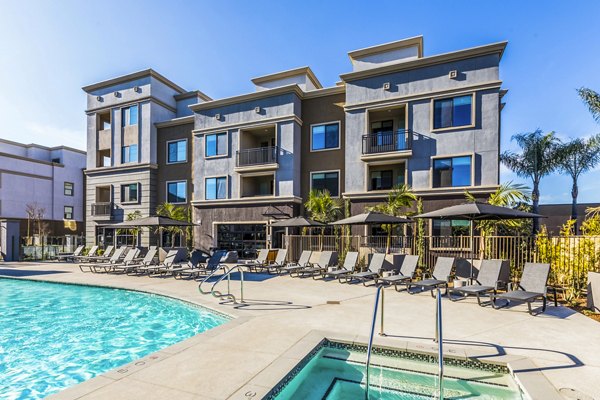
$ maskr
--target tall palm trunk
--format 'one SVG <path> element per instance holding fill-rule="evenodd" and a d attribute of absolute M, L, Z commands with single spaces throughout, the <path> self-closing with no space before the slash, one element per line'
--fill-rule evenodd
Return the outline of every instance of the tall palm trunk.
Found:
<path fill-rule="evenodd" d="M 539 214 L 539 182 L 535 181 L 534 181 L 532 193 L 532 212 L 536 214 Z M 536 235 L 539 231 L 539 218 L 533 218 L 533 234 Z"/>
<path fill-rule="evenodd" d="M 578 216 L 577 209 L 578 187 L 578 183 L 576 178 L 573 179 L 572 192 L 571 190 L 572 200 L 571 219 L 575 221 L 574 224 L 574 231 L 575 235 L 577 235 L 578 229 L 578 225 L 577 220 Z"/>

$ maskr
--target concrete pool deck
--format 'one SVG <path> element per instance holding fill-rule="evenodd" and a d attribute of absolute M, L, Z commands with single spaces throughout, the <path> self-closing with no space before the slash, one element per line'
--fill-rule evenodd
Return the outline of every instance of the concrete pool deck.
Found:
<path fill-rule="evenodd" d="M 106 286 L 145 291 L 174 297 L 208 307 L 235 317 L 231 322 L 169 347 L 142 359 L 62 391 L 51 397 L 57 399 L 239 399 L 260 398 L 272 381 L 254 379 L 264 370 L 289 371 L 297 362 L 293 357 L 281 358 L 316 330 L 330 332 L 338 338 L 351 341 L 368 336 L 373 308 L 375 288 L 361 285 L 344 285 L 331 281 L 248 274 L 244 289 L 247 305 L 220 304 L 218 299 L 197 292 L 198 282 L 156 277 L 82 273 L 76 265 L 56 263 L 0 263 L 0 276 L 59 282 Z M 528 357 L 553 386 L 568 398 L 579 391 L 582 399 L 600 399 L 600 324 L 567 308 L 549 306 L 546 313 L 535 317 L 528 315 L 525 305 L 499 310 L 478 306 L 474 297 L 454 303 L 447 300 L 443 302 L 444 338 L 448 351 L 478 353 L 480 358 L 506 355 Z M 386 288 L 385 303 L 385 338 L 376 338 L 379 344 L 400 347 L 416 343 L 424 347 L 431 346 L 434 333 L 435 304 L 429 293 L 410 295 Z M 232 293 L 239 293 L 239 283 L 232 280 Z"/>

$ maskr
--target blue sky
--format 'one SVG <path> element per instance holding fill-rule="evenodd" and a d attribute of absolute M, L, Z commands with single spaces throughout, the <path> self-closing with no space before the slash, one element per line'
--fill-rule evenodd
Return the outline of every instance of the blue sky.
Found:
<path fill-rule="evenodd" d="M 294 1 L 101 1 L 0 1 L 0 136 L 8 139 L 50 145 L 66 144 L 85 149 L 85 99 L 81 86 L 150 66 L 187 89 L 200 89 L 215 99 L 253 91 L 250 78 L 309 64 L 324 85 L 332 85 L 351 67 L 346 53 L 355 49 L 423 34 L 426 56 L 505 40 L 509 43 L 501 64 L 501 78 L 509 91 L 502 117 L 502 149 L 515 149 L 510 137 L 515 133 L 540 128 L 546 131 L 554 130 L 563 138 L 589 135 L 600 131 L 574 90 L 585 85 L 600 92 L 600 25 L 597 20 L 600 10 L 600 1 L 530 1 L 410 1 L 370 2 Z M 541 190 L 543 203 L 570 202 L 570 179 L 556 175 L 543 180 Z M 580 202 L 600 202 L 600 169 L 584 176 L 580 183 Z M 503 169 L 502 181 L 517 180 L 512 174 Z"/>

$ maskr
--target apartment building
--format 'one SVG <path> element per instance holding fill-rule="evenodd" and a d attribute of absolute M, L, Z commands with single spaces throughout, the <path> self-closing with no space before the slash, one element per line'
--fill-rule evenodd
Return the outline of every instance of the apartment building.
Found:
<path fill-rule="evenodd" d="M 84 229 L 84 180 L 83 171 L 86 166 L 86 152 L 64 146 L 48 147 L 35 144 L 26 144 L 0 139 L 0 217 L 2 228 L 0 236 L 0 247 L 5 259 L 18 258 L 20 238 L 28 235 L 28 205 L 40 217 L 45 236 L 81 235 Z M 30 222 L 29 227 L 30 237 L 38 232 Z"/>
<path fill-rule="evenodd" d="M 497 189 L 499 181 L 500 116 L 503 105 L 499 66 L 506 42 L 499 43 L 431 56 L 425 56 L 422 36 L 348 52 L 352 71 L 340 75 L 340 82 L 325 88 L 308 66 L 254 78 L 255 92 L 214 100 L 195 92 L 177 91 L 170 85 L 172 99 L 163 99 L 154 106 L 160 113 L 151 113 L 147 149 L 156 158 L 148 160 L 149 175 L 155 175 L 156 189 L 148 191 L 147 206 L 142 212 L 146 215 L 157 202 L 168 201 L 191 207 L 195 224 L 195 245 L 202 248 L 216 247 L 241 251 L 268 246 L 281 247 L 282 231 L 269 228 L 269 221 L 303 214 L 303 205 L 311 189 L 327 189 L 334 196 L 349 200 L 353 214 L 384 200 L 393 186 L 407 183 L 424 199 L 425 211 L 464 201 L 465 189 L 482 198 Z M 115 84 L 132 86 L 130 76 L 100 84 L 103 91 L 89 94 L 110 97 L 110 105 L 122 115 L 123 102 L 114 102 Z M 96 104 L 88 104 L 92 147 L 100 143 Z M 464 228 L 459 221 L 432 222 L 431 233 L 440 235 Z M 90 159 L 88 155 L 88 181 L 94 174 L 104 181 L 107 171 L 123 171 L 123 165 L 96 166 L 90 174 Z M 115 201 L 112 197 L 112 221 L 122 219 L 116 213 Z M 142 129 L 138 129 L 140 143 L 145 142 Z M 164 78 L 149 85 L 166 84 Z M 171 112 L 164 110 L 164 104 L 170 104 Z M 88 195 L 93 197 L 95 189 L 88 189 Z"/>

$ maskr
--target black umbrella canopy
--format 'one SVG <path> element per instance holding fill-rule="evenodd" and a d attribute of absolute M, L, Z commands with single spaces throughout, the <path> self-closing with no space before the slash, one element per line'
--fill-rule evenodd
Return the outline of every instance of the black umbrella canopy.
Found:
<path fill-rule="evenodd" d="M 414 216 L 413 218 L 448 219 L 454 219 L 475 221 L 480 220 L 503 220 L 514 219 L 539 218 L 544 216 L 537 214 L 522 211 L 506 207 L 496 206 L 486 203 L 473 202 L 447 207 L 434 211 Z"/>
<path fill-rule="evenodd" d="M 271 224 L 272 227 L 313 227 L 324 226 L 325 224 L 300 216 L 301 217 L 296 217 L 278 221 Z"/>
<path fill-rule="evenodd" d="M 331 225 L 365 225 L 388 224 L 392 224 L 409 223 L 413 221 L 406 219 L 389 215 L 373 211 L 364 213 L 340 220 L 331 223 Z"/>
<path fill-rule="evenodd" d="M 150 216 L 137 219 L 125 221 L 111 226 L 109 227 L 114 228 L 140 227 L 145 226 L 155 226 L 159 227 L 164 226 L 193 226 L 193 224 L 189 222 L 172 219 L 167 217 L 157 216 Z"/>

